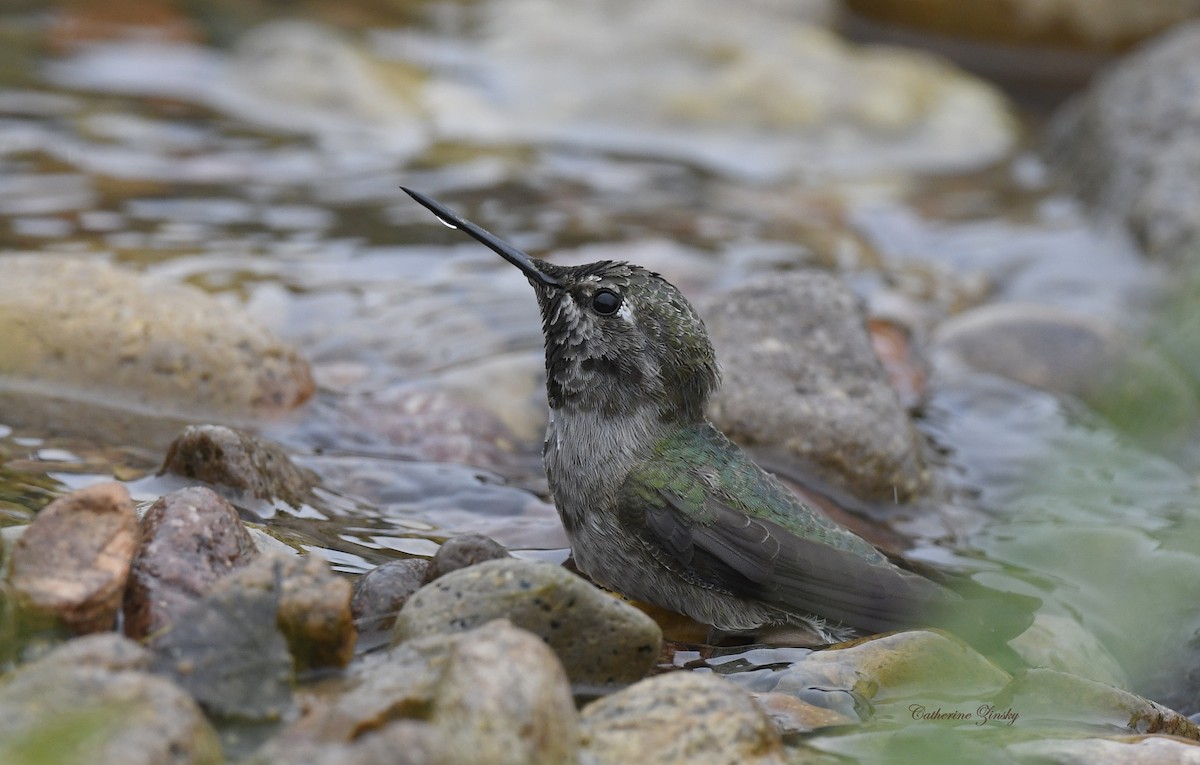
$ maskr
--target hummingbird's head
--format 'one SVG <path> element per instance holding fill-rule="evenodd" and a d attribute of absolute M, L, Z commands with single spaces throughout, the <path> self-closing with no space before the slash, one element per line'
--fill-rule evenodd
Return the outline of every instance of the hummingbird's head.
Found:
<path fill-rule="evenodd" d="M 676 287 L 654 272 L 621 262 L 603 261 L 570 268 L 532 260 L 539 272 L 552 277 L 557 283 L 550 286 L 531 276 L 542 315 L 546 351 L 547 389 L 552 408 L 568 405 L 596 409 L 615 415 L 635 405 L 654 402 L 663 417 L 689 421 L 703 417 L 704 406 L 718 379 L 715 356 L 702 320 Z"/>
<path fill-rule="evenodd" d="M 534 259 L 475 225 L 461 219 L 439 203 L 419 193 L 403 189 L 446 224 L 466 232 L 519 268 L 534 286 L 542 316 L 545 345 L 548 395 L 552 408 L 573 407 L 595 410 L 614 416 L 652 402 L 663 418 L 689 421 L 703 418 L 706 400 L 719 381 L 715 356 L 702 320 L 674 285 L 644 268 L 620 262 L 605 261 L 579 266 L 561 266 Z"/>

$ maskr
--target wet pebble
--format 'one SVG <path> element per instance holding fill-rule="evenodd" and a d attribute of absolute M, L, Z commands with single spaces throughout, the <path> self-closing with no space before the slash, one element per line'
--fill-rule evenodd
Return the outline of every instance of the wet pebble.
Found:
<path fill-rule="evenodd" d="M 124 606 L 126 635 L 142 638 L 167 626 L 209 591 L 217 580 L 231 571 L 246 564 L 258 554 L 253 541 L 242 524 L 235 509 L 225 500 L 207 488 L 196 487 L 179 490 L 161 498 L 152 505 L 140 522 L 141 544 L 134 562 Z"/>
<path fill-rule="evenodd" d="M 139 540 L 136 515 L 128 492 L 122 484 L 105 483 L 74 492 L 53 502 L 41 510 L 14 546 L 11 555 L 10 583 L 24 609 L 59 620 L 77 634 L 112 628 L 118 612 Z"/>
<path fill-rule="evenodd" d="M 241 311 L 191 286 L 159 280 L 91 258 L 39 254 L 0 256 L 0 333 L 6 340 L 0 347 L 0 373 L 36 386 L 53 386 L 57 394 L 151 411 L 242 418 L 280 415 L 303 404 L 315 391 L 308 365 L 295 349 L 280 342 Z"/>
<path fill-rule="evenodd" d="M 285 450 L 278 445 L 245 432 L 218 425 L 194 425 L 186 428 L 169 446 L 160 473 L 168 473 L 232 489 L 255 498 L 268 501 L 279 499 L 295 507 L 302 505 L 308 497 L 317 480 L 315 474 L 294 464 Z"/>
<path fill-rule="evenodd" d="M 580 725 L 583 760 L 596 765 L 623 765 L 636 762 L 652 762 L 664 765 L 752 764 L 765 765 L 784 762 L 780 733 L 772 721 L 746 692 L 728 680 L 713 675 L 683 671 L 669 673 L 644 680 L 592 703 L 582 710 Z"/>
<path fill-rule="evenodd" d="M 507 550 L 495 540 L 481 534 L 464 534 L 450 538 L 440 546 L 425 571 L 424 583 L 429 583 L 451 572 L 490 560 L 507 558 L 511 557 Z"/>
<path fill-rule="evenodd" d="M 474 628 L 492 619 L 505 618 L 543 638 L 559 657 L 573 683 L 604 685 L 632 682 L 646 675 L 657 661 L 662 641 L 661 630 L 649 616 L 557 565 L 513 559 L 488 561 L 449 573 L 421 588 L 402 608 L 393 631 L 393 645 L 426 635 L 455 633 Z"/>
<path fill-rule="evenodd" d="M 313 698 L 305 715 L 271 745 L 259 761 L 273 763 L 310 762 L 303 753 L 315 744 L 345 759 L 327 759 L 319 762 L 393 763 L 401 752 L 405 762 L 421 762 L 567 765 L 577 761 L 577 715 L 563 668 L 545 642 L 501 619 L 454 635 L 438 634 L 415 639 L 368 658 L 351 670 L 345 691 L 327 698 Z M 391 753 L 380 759 L 381 740 L 390 741 Z"/>
<path fill-rule="evenodd" d="M 831 478 L 865 499 L 906 501 L 922 493 L 928 481 L 915 430 L 881 366 L 865 327 L 865 318 L 854 294 L 838 278 L 823 272 L 803 271 L 757 280 L 706 301 L 701 308 L 723 372 L 723 384 L 708 408 L 713 422 L 738 443 L 781 451 L 789 459 L 818 466 Z"/>
<path fill-rule="evenodd" d="M 105 638 L 80 645 L 75 641 L 5 676 L 0 685 L 0 761 L 24 763 L 25 752 L 45 751 L 54 759 L 39 760 L 64 765 L 214 765 L 225 762 L 215 733 L 194 700 L 171 681 L 139 670 L 145 657 L 138 648 L 118 638 Z"/>
<path fill-rule="evenodd" d="M 429 561 L 421 558 L 409 558 L 385 562 L 355 580 L 351 603 L 352 614 L 360 631 L 388 630 L 393 626 L 396 616 L 408 598 L 424 584 Z"/>

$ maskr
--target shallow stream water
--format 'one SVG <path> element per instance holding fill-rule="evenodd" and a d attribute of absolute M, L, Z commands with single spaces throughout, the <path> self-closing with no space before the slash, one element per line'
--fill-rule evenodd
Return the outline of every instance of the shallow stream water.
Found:
<path fill-rule="evenodd" d="M 728 288 L 759 274 L 811 266 L 836 270 L 860 293 L 872 314 L 902 321 L 922 349 L 942 319 L 986 302 L 1019 301 L 1063 307 L 1137 331 L 1163 321 L 1152 309 L 1165 282 L 1120 233 L 1089 221 L 1073 200 L 1057 192 L 1035 152 L 1045 115 L 1019 113 L 1018 145 L 1007 158 L 934 166 L 892 142 L 864 142 L 813 174 L 786 167 L 787 145 L 757 140 L 735 120 L 700 115 L 678 133 L 632 105 L 644 91 L 608 72 L 557 91 L 547 83 L 536 113 L 528 114 L 530 79 L 556 47 L 532 26 L 508 37 L 477 5 L 417 2 L 392 13 L 365 3 L 350 21 L 317 4 L 302 23 L 271 26 L 267 9 L 187 15 L 164 1 L 154 22 L 109 17 L 83 3 L 0 16 L 8 48 L 0 68 L 0 249 L 92 255 L 201 288 L 243 308 L 310 359 L 319 387 L 314 402 L 290 419 L 252 426 L 289 447 L 330 486 L 319 506 L 245 508 L 299 545 L 325 553 L 339 570 L 358 573 L 397 555 L 430 555 L 445 536 L 465 531 L 485 532 L 522 555 L 563 561 L 567 546 L 540 472 L 540 321 L 523 278 L 486 250 L 439 226 L 397 189 L 400 183 L 424 190 L 529 251 L 566 264 L 615 257 L 656 269 L 694 298 Z M 1142 692 L 1196 712 L 1193 684 L 1163 658 L 1193 652 L 1200 571 L 1200 531 L 1193 517 L 1195 456 L 1185 448 L 1127 436 L 1082 404 L 998 377 L 943 368 L 936 358 L 918 423 L 934 445 L 940 498 L 929 507 L 888 516 L 918 558 L 1033 591 L 1098 636 Z M 0 409 L 0 524 L 19 524 L 59 493 L 117 475 L 142 499 L 154 499 L 172 484 L 153 474 L 183 418 L 146 415 L 8 391 Z M 577 104 L 592 86 L 600 100 L 639 129 L 618 130 Z M 803 151 L 833 156 L 838 140 Z M 669 56 L 646 66 L 684 67 Z"/>

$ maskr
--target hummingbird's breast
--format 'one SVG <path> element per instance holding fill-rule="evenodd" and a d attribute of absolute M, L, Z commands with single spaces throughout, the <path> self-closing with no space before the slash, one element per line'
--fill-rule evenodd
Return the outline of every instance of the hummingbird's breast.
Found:
<path fill-rule="evenodd" d="M 649 406 L 635 407 L 616 418 L 600 410 L 574 406 L 569 402 L 551 411 L 543 449 L 543 461 L 554 500 L 573 546 L 578 547 L 575 535 L 592 533 L 603 534 L 616 533 L 616 500 L 619 490 L 632 468 L 647 457 L 655 443 L 663 437 L 665 429 L 656 408 Z"/>

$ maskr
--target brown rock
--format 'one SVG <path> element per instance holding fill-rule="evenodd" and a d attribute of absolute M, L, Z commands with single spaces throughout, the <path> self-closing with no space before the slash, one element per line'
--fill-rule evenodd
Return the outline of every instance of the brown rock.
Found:
<path fill-rule="evenodd" d="M 160 471 L 230 488 L 258 499 L 267 500 L 280 499 L 293 506 L 299 506 L 305 502 L 317 480 L 315 474 L 294 464 L 285 450 L 276 444 L 227 427 L 215 425 L 188 426 L 171 444 Z"/>
<path fill-rule="evenodd" d="M 286 639 L 297 671 L 320 667 L 345 666 L 353 655 L 357 635 L 351 610 L 352 585 L 349 580 L 334 574 L 324 559 L 317 554 L 300 557 L 265 552 L 253 562 L 220 581 L 213 589 L 214 593 L 228 589 L 271 589 L 278 578 L 282 582 L 277 619 L 279 628 Z"/>
<path fill-rule="evenodd" d="M 360 630 L 386 630 L 391 628 L 400 609 L 411 595 L 422 586 L 430 562 L 419 557 L 386 562 L 366 573 L 355 582 L 351 604 L 352 614 Z"/>
<path fill-rule="evenodd" d="M 254 544 L 232 505 L 209 489 L 196 487 L 173 492 L 154 503 L 140 522 L 142 544 L 134 563 L 125 605 L 125 633 L 134 638 L 142 638 L 165 627 L 207 593 L 218 579 L 253 559 L 258 554 Z"/>
<path fill-rule="evenodd" d="M 507 549 L 491 538 L 480 534 L 464 534 L 447 539 L 434 555 L 425 573 L 424 583 L 428 583 L 450 572 L 489 560 L 511 557 Z"/>
<path fill-rule="evenodd" d="M 111 628 L 119 608 L 138 541 L 136 515 L 128 492 L 122 484 L 106 483 L 77 491 L 56 500 L 40 511 L 12 550 L 10 581 L 23 608 L 57 617 L 75 633 L 88 633 Z"/>

